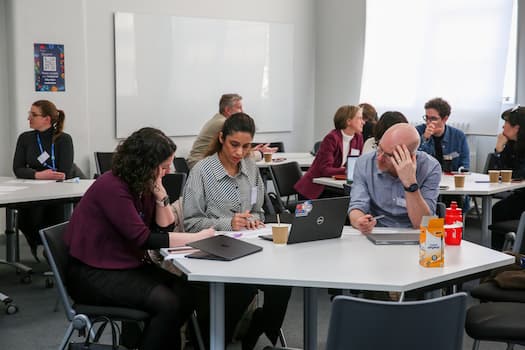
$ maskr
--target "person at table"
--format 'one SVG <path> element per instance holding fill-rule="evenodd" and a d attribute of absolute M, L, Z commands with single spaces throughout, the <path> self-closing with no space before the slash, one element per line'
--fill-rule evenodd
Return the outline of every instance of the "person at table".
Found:
<path fill-rule="evenodd" d="M 378 144 L 385 131 L 393 125 L 399 123 L 408 123 L 408 121 L 404 115 L 400 112 L 396 111 L 387 111 L 381 115 L 379 121 L 375 124 L 373 134 L 375 135 L 365 140 L 363 147 L 363 153 L 375 152 Z"/>
<path fill-rule="evenodd" d="M 215 231 L 209 228 L 193 234 L 171 232 L 174 222 L 174 217 L 165 188 L 162 183 L 162 177 L 170 171 L 176 147 L 172 140 L 159 130 L 152 128 L 142 128 L 120 143 L 113 159 L 112 170 L 102 174 L 88 190 L 75 209 L 66 230 L 64 239 L 69 249 L 70 267 L 66 277 L 69 294 L 76 303 L 97 305 L 130 307 L 146 311 L 151 318 L 142 335 L 140 349 L 181 349 L 180 328 L 188 318 L 194 308 L 193 293 L 185 280 L 147 261 L 146 249 L 181 246 L 189 242 L 213 236 Z"/>
<path fill-rule="evenodd" d="M 425 103 L 424 107 L 425 111 L 425 115 L 423 116 L 424 124 L 420 124 L 416 128 L 421 137 L 419 150 L 427 153 L 436 158 L 445 172 L 456 171 L 460 168 L 470 169 L 470 156 L 469 147 L 465 135 L 462 131 L 447 124 L 451 111 L 450 103 L 441 98 L 434 98 Z"/>
<path fill-rule="evenodd" d="M 405 123 L 398 123 L 388 129 L 380 140 L 376 152 L 364 154 L 357 160 L 351 192 L 349 210 L 349 216 L 352 226 L 365 234 L 370 233 L 375 226 L 419 228 L 423 216 L 434 215 L 439 191 L 439 184 L 441 177 L 441 168 L 436 159 L 424 152 L 417 151 L 420 139 L 418 133 L 414 127 Z M 385 216 L 377 220 L 373 217 L 383 215 Z"/>
<path fill-rule="evenodd" d="M 204 158 L 210 146 L 214 142 L 224 123 L 227 118 L 236 113 L 243 112 L 242 97 L 238 94 L 232 93 L 222 95 L 219 102 L 219 113 L 215 114 L 211 119 L 207 121 L 200 131 L 194 143 L 187 159 L 188 165 L 190 169 L 200 160 Z M 252 153 L 250 155 L 255 157 L 257 160 L 261 160 L 263 152 L 269 152 L 274 153 L 278 149 L 270 147 L 268 144 L 260 144 L 252 148 Z"/>
<path fill-rule="evenodd" d="M 367 103 L 362 103 L 358 105 L 362 110 L 363 121 L 365 122 L 362 132 L 363 138 L 365 141 L 373 136 L 373 131 L 375 126 L 378 121 L 378 115 L 376 110 L 371 104 Z"/>
<path fill-rule="evenodd" d="M 17 178 L 44 180 L 63 180 L 72 176 L 73 162 L 74 155 L 72 137 L 64 131 L 65 112 L 57 108 L 53 102 L 46 100 L 38 100 L 31 105 L 28 115 L 29 127 L 33 130 L 24 132 L 18 137 L 13 160 L 13 172 Z M 38 232 L 41 228 L 51 226 L 64 221 L 64 204 L 59 204 L 34 205 L 24 208 L 18 208 L 18 226 L 25 236 L 34 257 L 38 262 L 37 247 L 41 242 Z"/>
<path fill-rule="evenodd" d="M 504 121 L 503 130 L 497 137 L 494 159 L 495 163 L 494 169 L 507 170 L 513 170 L 512 175 L 513 179 L 525 179 L 525 107 L 518 107 L 504 111 L 501 117 Z M 492 208 L 492 223 L 510 220 L 519 220 L 521 214 L 525 209 L 525 189 L 520 189 L 515 191 L 508 197 L 496 203 Z M 496 230 L 492 230 L 492 248 L 500 250 L 503 245 L 505 232 L 501 232 Z"/>
<path fill-rule="evenodd" d="M 356 106 L 346 105 L 339 108 L 334 115 L 334 124 L 335 128 L 326 135 L 321 143 L 319 150 L 310 168 L 294 186 L 299 194 L 308 199 L 316 199 L 322 197 L 329 197 L 335 195 L 327 188 L 325 192 L 325 186 L 319 184 L 313 183 L 313 179 L 319 177 L 331 177 L 337 175 L 343 175 L 347 172 L 345 167 L 348 156 L 358 156 L 362 153 L 363 143 L 362 131 L 364 123 L 362 115 L 362 109 Z"/>
<path fill-rule="evenodd" d="M 255 229 L 262 225 L 265 219 L 262 208 L 264 197 L 264 184 L 255 162 L 245 155 L 249 153 L 255 132 L 255 123 L 251 117 L 243 113 L 235 113 L 226 120 L 213 147 L 209 151 L 207 157 L 197 163 L 190 172 L 184 191 L 183 200 L 185 228 L 187 232 L 194 232 L 212 226 L 219 231 L 234 231 Z M 275 344 L 284 318 L 291 291 L 291 287 L 235 285 L 229 284 L 225 287 L 226 317 L 226 341 L 230 340 L 236 324 L 257 292 L 257 288 L 264 291 L 264 306 L 255 310 L 247 333 L 242 340 L 242 350 L 253 349 L 260 335 L 264 332 L 272 343 Z M 207 329 L 208 309 L 196 310 L 203 329 Z M 206 285 L 201 292 L 203 304 L 209 297 Z"/>

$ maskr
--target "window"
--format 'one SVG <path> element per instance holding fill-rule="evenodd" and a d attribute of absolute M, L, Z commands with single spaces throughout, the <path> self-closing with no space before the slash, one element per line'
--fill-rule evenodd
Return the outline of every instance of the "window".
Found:
<path fill-rule="evenodd" d="M 418 121 L 423 113 L 424 102 L 435 97 L 442 97 L 452 105 L 451 123 L 460 123 L 466 131 L 489 133 L 496 133 L 501 108 L 502 94 L 511 95 L 504 88 L 505 64 L 515 65 L 515 46 L 514 51 L 514 62 L 507 63 L 509 44 L 511 40 L 511 24 L 513 1 L 499 0 L 401 0 L 397 1 L 381 0 L 367 0 L 367 10 L 365 42 L 365 53 L 360 102 L 368 102 L 374 105 L 380 113 L 387 110 L 400 110 L 411 121 Z M 509 90 L 514 91 L 512 79 L 508 79 Z M 506 69 L 509 76 L 515 75 L 515 69 Z"/>

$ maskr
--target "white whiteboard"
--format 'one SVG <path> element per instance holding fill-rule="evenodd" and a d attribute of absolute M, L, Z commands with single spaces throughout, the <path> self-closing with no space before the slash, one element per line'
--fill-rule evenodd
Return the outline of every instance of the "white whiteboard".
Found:
<path fill-rule="evenodd" d="M 293 24 L 255 22 L 124 13 L 115 13 L 116 125 L 116 138 L 124 138 L 134 131 L 145 126 L 158 127 L 170 136 L 196 135 L 205 122 L 219 111 L 218 103 L 222 93 L 237 93 L 243 96 L 244 111 L 254 118 L 258 132 L 290 131 L 292 127 L 293 103 Z"/>

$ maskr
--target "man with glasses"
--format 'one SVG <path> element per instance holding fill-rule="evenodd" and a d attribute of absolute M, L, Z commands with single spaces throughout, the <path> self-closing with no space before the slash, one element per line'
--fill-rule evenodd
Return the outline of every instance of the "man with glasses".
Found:
<path fill-rule="evenodd" d="M 394 227 L 408 227 L 419 228 L 423 216 L 435 214 L 441 176 L 441 169 L 437 160 L 424 152 L 417 151 L 420 141 L 420 136 L 414 127 L 408 124 L 400 123 L 393 126 L 386 131 L 380 141 L 376 152 L 371 152 L 363 155 L 357 160 L 351 192 L 351 197 L 349 209 L 349 216 L 352 226 L 365 234 L 370 233 L 375 226 Z M 376 220 L 375 216 L 384 216 Z"/>
<path fill-rule="evenodd" d="M 421 141 L 419 150 L 427 153 L 436 158 L 445 172 L 458 171 L 460 168 L 469 169 L 470 165 L 469 156 L 469 149 L 465 135 L 462 131 L 446 124 L 451 112 L 451 108 L 448 102 L 440 98 L 435 98 L 428 101 L 425 105 L 425 115 L 422 117 L 426 124 L 419 124 L 416 128 L 421 137 Z"/>

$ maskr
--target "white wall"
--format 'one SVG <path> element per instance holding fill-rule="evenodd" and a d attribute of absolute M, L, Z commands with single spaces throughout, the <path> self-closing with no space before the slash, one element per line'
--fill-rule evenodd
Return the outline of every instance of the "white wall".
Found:
<path fill-rule="evenodd" d="M 120 0 L 50 0 L 43 2 L 32 0 L 0 0 L 1 5 L 11 7 L 12 32 L 0 31 L 0 46 L 11 37 L 12 43 L 7 49 L 13 52 L 14 60 L 8 67 L 14 72 L 8 88 L 14 92 L 8 101 L 13 110 L 11 131 L 16 135 L 27 129 L 26 113 L 33 100 L 44 98 L 52 100 L 66 112 L 66 131 L 72 135 L 75 148 L 75 160 L 83 170 L 94 172 L 92 152 L 113 150 L 118 142 L 115 136 L 113 13 L 117 11 L 157 14 L 292 23 L 295 27 L 294 50 L 295 55 L 293 81 L 295 87 L 294 100 L 293 133 L 256 134 L 256 141 L 284 141 L 288 151 L 297 151 L 311 148 L 313 131 L 314 89 L 314 4 L 313 0 L 261 1 L 230 0 L 226 1 L 204 0 L 191 1 L 175 0 L 128 1 Z M 62 93 L 34 93 L 33 79 L 32 54 L 34 42 L 65 44 L 65 59 L 66 91 Z M 183 156 L 188 154 L 194 138 L 190 137 L 173 138 L 178 146 L 178 155 Z M 5 160 L 0 158 L 0 170 L 10 174 L 10 168 L 5 166 L 6 160 L 10 163 L 16 137 L 10 141 L 10 147 L 4 148 L 7 155 Z M 197 91 L 199 85 L 206 82 L 198 82 L 188 88 Z M 4 50 L 0 50 L 0 61 L 5 58 Z M 5 91 L 0 90 L 0 98 L 6 98 Z M 279 113 L 279 107 L 275 105 L 275 113 Z M 249 105 L 244 108 L 249 114 Z"/>
<path fill-rule="evenodd" d="M 9 103 L 9 96 L 10 84 L 5 82 L 9 82 L 8 72 L 9 62 L 8 64 L 7 43 L 8 16 L 6 2 L 2 0 L 0 0 L 0 82 L 2 82 L 0 85 L 0 118 L 2 126 L 0 129 L 0 139 L 5 140 L 0 148 L 0 175 L 6 176 L 11 174 L 12 154 L 9 147 L 6 146 L 10 144 L 10 130 L 11 128 L 9 114 L 10 116 Z"/>
<path fill-rule="evenodd" d="M 333 117 L 338 107 L 345 105 L 355 105 L 359 104 L 361 81 L 364 53 L 365 19 L 365 6 L 366 0 L 349 1 L 345 0 L 325 0 L 316 2 L 316 56 L 315 67 L 316 71 L 315 108 L 315 140 L 321 140 L 328 131 L 334 128 Z"/>

